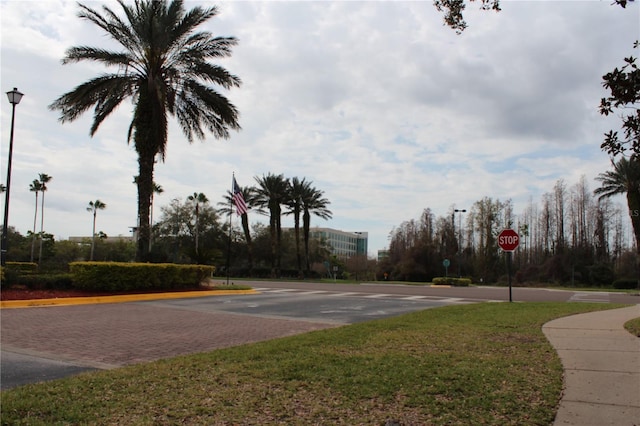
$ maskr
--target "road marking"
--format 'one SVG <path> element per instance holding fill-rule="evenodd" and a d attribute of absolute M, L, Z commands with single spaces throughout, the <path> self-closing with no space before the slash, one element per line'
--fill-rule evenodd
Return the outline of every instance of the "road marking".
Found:
<path fill-rule="evenodd" d="M 372 294 L 364 296 L 366 298 L 376 298 L 391 297 L 395 295 L 387 294 Z"/>
<path fill-rule="evenodd" d="M 586 302 L 605 303 L 609 303 L 610 301 L 608 293 L 600 292 L 576 292 L 568 301 L 577 302 Z"/>
<path fill-rule="evenodd" d="M 400 298 L 403 300 L 423 300 L 429 298 L 429 296 L 426 296 L 418 295 L 416 296 L 408 296 Z"/>
<path fill-rule="evenodd" d="M 355 295 L 359 295 L 362 293 L 348 292 L 345 292 L 341 293 L 330 293 L 326 295 L 333 297 L 351 296 Z"/>

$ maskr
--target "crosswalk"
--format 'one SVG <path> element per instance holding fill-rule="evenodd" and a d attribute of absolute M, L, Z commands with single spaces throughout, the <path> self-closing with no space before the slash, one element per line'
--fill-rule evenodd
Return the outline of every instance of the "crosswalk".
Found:
<path fill-rule="evenodd" d="M 584 302 L 605 303 L 610 303 L 610 294 L 606 292 L 577 292 L 568 300 L 571 302 Z"/>
<path fill-rule="evenodd" d="M 314 295 L 323 295 L 329 297 L 356 297 L 368 299 L 386 299 L 410 301 L 416 301 L 441 302 L 447 304 L 465 304 L 478 302 L 473 300 L 453 297 L 444 297 L 420 295 L 404 295 L 380 293 L 345 292 L 337 292 L 325 290 L 284 289 L 253 287 L 258 292 L 268 294 L 283 294 L 299 296 Z"/>

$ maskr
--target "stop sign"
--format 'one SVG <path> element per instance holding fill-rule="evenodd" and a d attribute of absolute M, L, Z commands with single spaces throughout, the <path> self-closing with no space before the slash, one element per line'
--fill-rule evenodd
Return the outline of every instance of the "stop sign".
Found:
<path fill-rule="evenodd" d="M 503 229 L 498 236 L 498 244 L 501 249 L 506 252 L 512 252 L 518 247 L 519 243 L 519 236 L 517 232 L 512 229 Z"/>

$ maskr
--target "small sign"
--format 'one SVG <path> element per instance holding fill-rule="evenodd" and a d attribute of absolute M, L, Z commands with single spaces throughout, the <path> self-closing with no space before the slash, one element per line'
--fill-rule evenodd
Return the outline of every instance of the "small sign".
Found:
<path fill-rule="evenodd" d="M 512 252 L 518 247 L 520 238 L 517 232 L 512 229 L 503 229 L 498 236 L 498 244 L 501 249 L 506 252 Z"/>
<path fill-rule="evenodd" d="M 443 265 L 446 269 L 447 268 L 450 266 L 450 260 L 448 259 L 444 259 L 443 261 Z"/>

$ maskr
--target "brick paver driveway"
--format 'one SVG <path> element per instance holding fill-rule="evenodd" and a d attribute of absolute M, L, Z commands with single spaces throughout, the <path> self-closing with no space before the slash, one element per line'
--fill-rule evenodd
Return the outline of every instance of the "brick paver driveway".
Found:
<path fill-rule="evenodd" d="M 1 330 L 0 341 L 3 350 L 34 354 L 53 359 L 69 360 L 81 365 L 109 368 L 181 355 L 206 351 L 306 332 L 336 326 L 334 324 L 213 312 L 194 311 L 134 303 L 64 306 L 18 309 L 4 309 L 0 310 Z"/>

